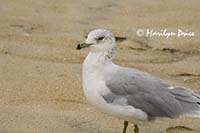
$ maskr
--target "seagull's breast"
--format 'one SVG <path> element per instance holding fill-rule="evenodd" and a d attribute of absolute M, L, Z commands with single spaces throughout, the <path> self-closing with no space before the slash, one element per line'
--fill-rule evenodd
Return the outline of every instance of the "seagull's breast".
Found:
<path fill-rule="evenodd" d="M 84 93 L 87 99 L 92 105 L 101 110 L 105 110 L 105 107 L 107 104 L 103 97 L 102 96 L 107 94 L 111 91 L 106 87 L 104 77 L 105 71 L 106 69 L 111 67 L 112 63 L 111 61 L 109 62 L 105 60 L 104 54 L 100 53 L 99 54 L 95 53 L 89 53 L 85 60 L 83 64 L 83 74 L 82 72 L 83 87 Z"/>
<path fill-rule="evenodd" d="M 96 106 L 100 104 L 103 104 L 104 100 L 103 101 L 102 95 L 108 93 L 109 90 L 105 88 L 105 81 L 103 79 L 102 69 L 103 69 L 100 65 L 92 64 L 85 64 L 84 62 L 83 69 L 83 78 L 82 76 L 83 82 L 83 87 L 84 93 L 87 99 L 92 105 Z"/>

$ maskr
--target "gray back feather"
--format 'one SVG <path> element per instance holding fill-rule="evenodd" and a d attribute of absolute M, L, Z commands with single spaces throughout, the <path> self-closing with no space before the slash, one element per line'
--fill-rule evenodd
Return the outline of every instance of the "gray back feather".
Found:
<path fill-rule="evenodd" d="M 200 109 L 198 102 L 200 103 L 200 101 L 199 96 L 195 94 L 191 91 L 180 88 L 170 89 L 168 89 L 169 86 L 158 79 L 146 73 L 133 69 L 131 69 L 120 67 L 121 68 L 115 71 L 116 72 L 110 73 L 110 77 L 106 77 L 106 85 L 111 91 L 112 92 L 102 97 L 109 103 L 111 103 L 117 99 L 121 97 L 126 98 L 128 103 L 127 104 L 134 106 L 134 107 L 142 110 L 148 114 L 149 119 L 153 119 L 156 117 L 168 117 L 172 118 L 176 116 L 196 110 Z"/>

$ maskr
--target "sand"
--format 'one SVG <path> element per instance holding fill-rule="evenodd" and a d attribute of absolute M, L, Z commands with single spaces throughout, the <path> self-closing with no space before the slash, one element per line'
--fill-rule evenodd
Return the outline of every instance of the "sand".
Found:
<path fill-rule="evenodd" d="M 108 0 L 97 1 L 90 0 L 84 1 L 62 0 L 44 0 L 40 1 L 28 0 L 0 0 L 0 69 L 0 132 L 28 132 L 91 133 L 117 133 L 122 131 L 123 121 L 117 118 L 109 116 L 98 111 L 88 103 L 84 96 L 82 89 L 81 74 L 82 63 L 89 49 L 85 49 L 80 51 L 75 50 L 76 44 L 84 40 L 85 35 L 91 30 L 97 28 L 105 28 L 113 31 L 115 35 L 126 38 L 126 40 L 117 43 L 116 53 L 114 62 L 123 66 L 132 67 L 148 72 L 161 78 L 168 83 L 179 86 L 184 86 L 189 88 L 200 94 L 200 15 L 199 0 L 189 0 L 191 1 L 179 0 L 170 1 L 164 0 L 159 2 L 146 0 L 136 1 L 131 0 L 121 1 Z M 185 117 L 171 120 L 166 119 L 156 123 L 140 125 L 142 133 L 157 133 L 166 132 L 170 133 L 195 132 L 200 132 L 200 119 Z M 195 32 L 195 37 L 171 37 L 168 39 L 161 37 L 138 37 L 135 32 L 138 29 L 167 29 L 171 31 L 176 31 L 177 29 L 188 30 Z M 128 128 L 128 133 L 133 131 L 133 123 Z M 174 129 L 171 127 L 184 126 Z"/>

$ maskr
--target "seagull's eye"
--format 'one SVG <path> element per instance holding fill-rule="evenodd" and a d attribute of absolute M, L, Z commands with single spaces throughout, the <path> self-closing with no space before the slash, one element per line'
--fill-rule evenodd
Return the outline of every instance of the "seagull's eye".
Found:
<path fill-rule="evenodd" d="M 98 37 L 97 40 L 100 41 L 104 39 L 104 37 Z"/>

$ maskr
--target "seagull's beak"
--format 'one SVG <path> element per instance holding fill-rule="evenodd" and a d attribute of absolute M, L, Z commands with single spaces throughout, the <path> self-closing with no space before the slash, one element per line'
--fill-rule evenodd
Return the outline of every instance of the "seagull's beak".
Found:
<path fill-rule="evenodd" d="M 76 48 L 76 49 L 80 50 L 80 49 L 88 47 L 92 45 L 93 45 L 93 43 L 89 43 L 83 42 L 79 44 L 78 44 Z"/>

